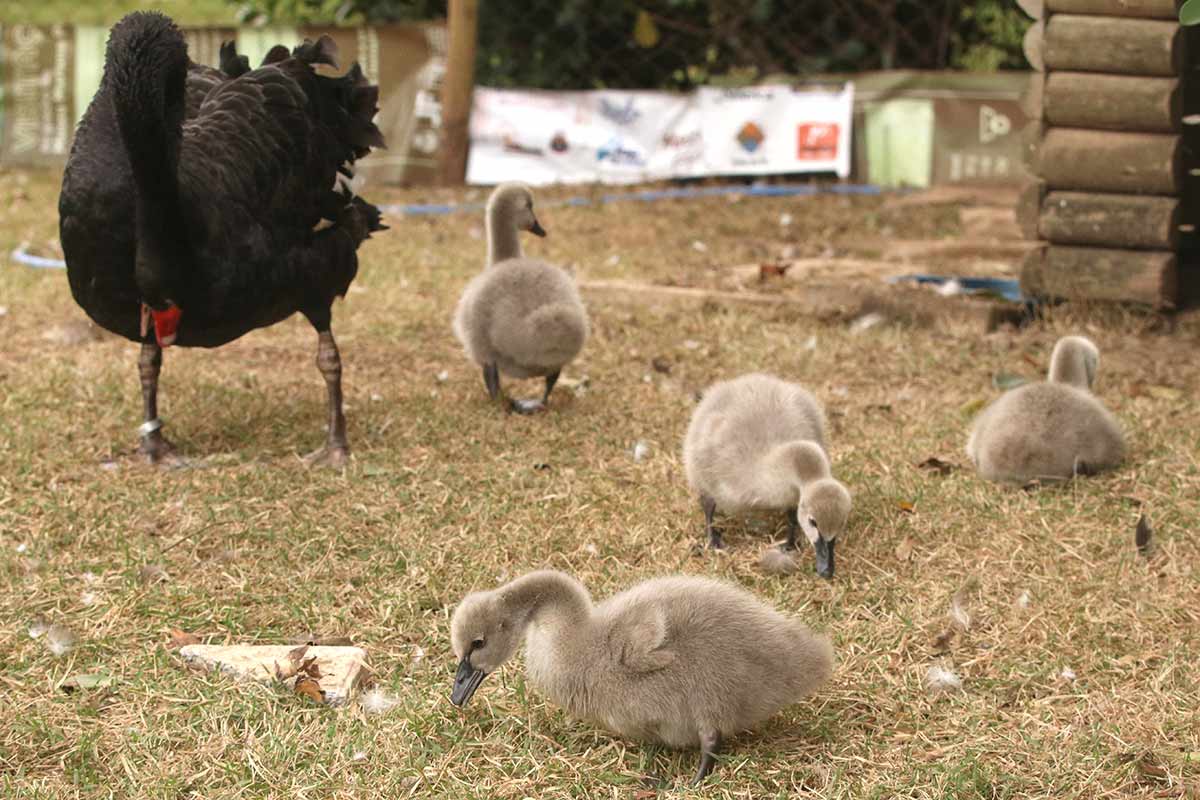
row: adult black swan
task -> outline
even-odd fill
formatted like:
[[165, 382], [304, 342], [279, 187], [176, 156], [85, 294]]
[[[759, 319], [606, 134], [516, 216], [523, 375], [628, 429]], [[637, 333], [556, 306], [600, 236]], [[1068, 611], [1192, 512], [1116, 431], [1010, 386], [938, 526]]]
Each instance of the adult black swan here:
[[183, 35], [169, 18], [155, 12], [126, 15], [110, 32], [102, 83], [80, 124], [66, 169], [59, 204], [61, 238], [73, 297], [97, 324], [142, 345], [139, 362], [144, 406], [140, 451], [155, 463], [172, 452], [157, 414], [157, 386], [164, 346], [216, 347], [301, 312], [318, 332], [317, 364], [328, 390], [329, 424], [326, 445], [309, 458], [318, 463], [342, 464], [349, 454], [342, 408], [341, 361], [330, 326], [333, 299], [345, 294], [357, 271], [357, 248], [373, 231], [382, 230], [378, 209], [345, 190], [337, 191], [338, 173], [384, 141], [373, 121], [378, 95], [356, 64], [343, 78], [324, 77], [313, 70], [316, 63], [336, 64], [336, 47], [328, 36], [293, 50], [276, 46], [253, 72], [230, 44], [223, 48], [220, 71], [191, 63]]

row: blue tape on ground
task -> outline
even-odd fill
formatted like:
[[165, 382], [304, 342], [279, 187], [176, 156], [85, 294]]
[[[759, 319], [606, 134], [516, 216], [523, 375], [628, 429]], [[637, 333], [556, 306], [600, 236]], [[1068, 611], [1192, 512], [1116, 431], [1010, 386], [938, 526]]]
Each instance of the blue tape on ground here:
[[894, 283], [909, 281], [921, 284], [942, 285], [954, 281], [958, 283], [966, 293], [987, 293], [996, 295], [1011, 302], [1024, 303], [1030, 301], [1020, 292], [1019, 281], [1015, 279], [981, 278], [930, 275], [926, 274], [911, 274], [889, 278], [887, 282]]
[[[545, 207], [566, 206], [576, 207], [627, 201], [652, 202], [664, 200], [687, 199], [734, 195], [757, 197], [813, 196], [823, 194], [872, 196], [882, 194], [885, 190], [878, 186], [859, 184], [802, 184], [724, 185], [720, 186], [686, 187], [604, 194], [595, 199], [578, 196], [562, 200], [541, 202]], [[413, 216], [437, 216], [482, 210], [486, 204], [478, 203], [455, 204], [395, 204], [381, 205], [380, 209], [386, 213]]]

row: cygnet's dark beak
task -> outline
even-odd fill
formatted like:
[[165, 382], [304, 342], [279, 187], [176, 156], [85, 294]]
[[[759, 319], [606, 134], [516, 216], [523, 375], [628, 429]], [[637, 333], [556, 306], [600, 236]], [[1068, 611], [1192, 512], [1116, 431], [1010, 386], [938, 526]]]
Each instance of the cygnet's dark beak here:
[[530, 229], [529, 227], [530, 232], [539, 237], [546, 237], [547, 234], [544, 228], [540, 225], [539, 221], [535, 218]]
[[832, 579], [834, 575], [835, 562], [834, 553], [836, 539], [827, 539], [819, 535], [813, 546], [815, 554], [817, 572], [822, 578]]
[[485, 671], [473, 667], [470, 663], [469, 658], [463, 658], [459, 665], [455, 678], [451, 696], [451, 703], [461, 707], [468, 702], [487, 675]]

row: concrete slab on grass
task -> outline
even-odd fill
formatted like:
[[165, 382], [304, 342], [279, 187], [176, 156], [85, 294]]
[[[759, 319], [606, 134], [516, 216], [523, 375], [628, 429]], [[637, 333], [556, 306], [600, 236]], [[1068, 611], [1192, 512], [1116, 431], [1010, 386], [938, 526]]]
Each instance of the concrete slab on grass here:
[[[179, 653], [184, 662], [197, 669], [216, 670], [235, 679], [270, 684], [276, 682], [276, 665], [284, 666], [289, 662], [288, 654], [297, 648], [293, 645], [214, 645], [194, 644], [181, 647]], [[362, 648], [346, 646], [310, 646], [304, 657], [315, 657], [320, 673], [319, 684], [325, 695], [325, 702], [331, 706], [341, 706], [347, 703], [365, 671], [366, 653]]]

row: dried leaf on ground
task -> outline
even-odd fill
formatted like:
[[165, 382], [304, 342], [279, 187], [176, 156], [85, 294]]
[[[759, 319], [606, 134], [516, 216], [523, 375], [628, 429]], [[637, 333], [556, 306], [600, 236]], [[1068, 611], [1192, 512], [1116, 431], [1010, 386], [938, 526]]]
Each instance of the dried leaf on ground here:
[[897, 501], [897, 508], [902, 512], [911, 514], [915, 513], [915, 506], [912, 502], [906, 501]]
[[1023, 385], [1028, 382], [1024, 377], [1011, 373], [999, 372], [994, 375], [992, 380], [994, 388], [1003, 391], [1008, 391]]
[[91, 690], [109, 687], [115, 683], [115, 678], [107, 673], [83, 673], [70, 676], [59, 684], [59, 688], [68, 694], [78, 690]]
[[1148, 555], [1151, 546], [1153, 531], [1151, 526], [1146, 516], [1141, 515], [1136, 526], [1135, 535], [1135, 544], [1140, 555], [1144, 556]]
[[1157, 385], [1146, 386], [1146, 391], [1152, 398], [1163, 400], [1179, 400], [1182, 396], [1182, 391], [1176, 388], [1172, 387]]
[[312, 656], [304, 660], [298, 667], [298, 673], [313, 679], [320, 679], [322, 675], [318, 665], [316, 656]]
[[955, 592], [951, 599], [950, 618], [964, 631], [968, 630], [971, 626], [973, 619], [968, 607], [970, 600], [970, 595], [977, 591], [979, 583], [977, 578], [971, 577]]
[[957, 469], [957, 465], [951, 462], [947, 462], [935, 457], [929, 457], [917, 465], [919, 468], [936, 472], [942, 476], [949, 475], [953, 470]]
[[139, 582], [145, 585], [149, 585], [169, 580], [169, 575], [160, 564], [147, 564], [140, 569], [138, 575]]
[[294, 688], [294, 692], [311, 700], [316, 703], [323, 704], [325, 701], [325, 693], [318, 680], [307, 675], [301, 675], [296, 681]]
[[202, 643], [202, 639], [198, 636], [178, 628], [171, 628], [169, 638], [167, 645], [168, 649], [176, 650], [185, 646]]
[[932, 649], [936, 652], [947, 651], [957, 632], [954, 628], [947, 628], [941, 632], [938, 636], [936, 636], [931, 644]]
[[765, 281], [774, 278], [783, 278], [792, 265], [789, 263], [777, 262], [775, 263], [764, 263], [760, 265], [759, 272], [760, 281]]

